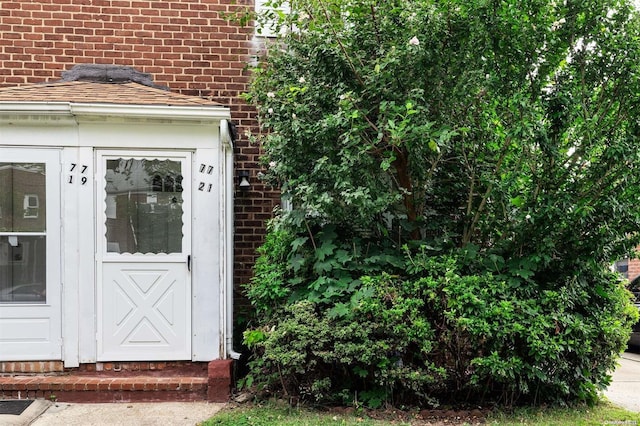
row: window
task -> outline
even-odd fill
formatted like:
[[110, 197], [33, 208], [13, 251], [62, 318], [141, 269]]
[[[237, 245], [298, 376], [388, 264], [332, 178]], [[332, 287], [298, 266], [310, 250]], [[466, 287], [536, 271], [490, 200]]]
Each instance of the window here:
[[183, 185], [182, 166], [181, 161], [152, 159], [119, 158], [106, 160], [105, 180], [106, 184], [105, 212], [106, 222], [106, 252], [111, 253], [181, 253], [183, 236]]
[[616, 262], [615, 263], [615, 270], [623, 276], [623, 277], [628, 278], [629, 260], [630, 259], [623, 259]]
[[32, 194], [25, 194], [24, 196], [23, 207], [24, 213], [23, 218], [38, 218], [39, 202], [38, 195]]
[[0, 303], [46, 303], [46, 182], [45, 163], [0, 163], [0, 227]]

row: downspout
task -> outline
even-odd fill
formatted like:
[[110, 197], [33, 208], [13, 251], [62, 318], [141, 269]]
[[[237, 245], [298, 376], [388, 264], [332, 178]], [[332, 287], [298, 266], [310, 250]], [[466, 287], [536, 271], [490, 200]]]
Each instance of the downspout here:
[[223, 151], [225, 158], [224, 207], [224, 254], [224, 275], [225, 279], [224, 294], [226, 302], [223, 306], [225, 326], [225, 330], [224, 335], [226, 356], [236, 360], [240, 359], [241, 354], [233, 349], [233, 311], [234, 299], [233, 295], [234, 285], [234, 264], [233, 260], [234, 250], [234, 185], [233, 138], [229, 128], [230, 124], [227, 120], [221, 120], [220, 125], [220, 134]]

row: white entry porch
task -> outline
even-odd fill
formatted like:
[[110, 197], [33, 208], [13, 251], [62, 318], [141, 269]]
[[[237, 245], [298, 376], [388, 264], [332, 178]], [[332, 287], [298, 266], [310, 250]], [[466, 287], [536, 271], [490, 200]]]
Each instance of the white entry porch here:
[[[230, 351], [230, 294], [232, 283], [232, 233], [233, 199], [232, 148], [228, 130], [229, 109], [199, 98], [186, 97], [132, 82], [112, 84], [76, 81], [0, 89], [0, 180], [4, 169], [9, 170], [14, 183], [1, 189], [12, 196], [0, 199], [0, 361], [62, 360], [67, 368], [95, 362], [174, 360], [207, 361], [227, 358]], [[21, 187], [23, 181], [34, 187]], [[94, 99], [86, 102], [88, 92]]]

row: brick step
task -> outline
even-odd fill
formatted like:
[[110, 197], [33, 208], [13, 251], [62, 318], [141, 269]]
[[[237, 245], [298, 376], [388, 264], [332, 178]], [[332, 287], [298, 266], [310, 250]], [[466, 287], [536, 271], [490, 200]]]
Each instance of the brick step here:
[[50, 374], [62, 373], [64, 369], [62, 361], [37, 361], [15, 362], [8, 362], [4, 361], [0, 363], [0, 374], [15, 374], [24, 373], [29, 374], [52, 373]]
[[231, 393], [233, 360], [228, 359], [205, 362], [115, 362], [82, 365], [78, 368], [62, 369], [62, 362], [0, 362], [0, 399], [31, 399], [42, 398], [65, 402], [150, 402], [173, 401], [195, 401], [228, 402]]
[[68, 375], [51, 376], [40, 375], [0, 377], [0, 399], [34, 399], [41, 398], [65, 402], [149, 402], [172, 401], [206, 401], [208, 397], [208, 390], [209, 378], [196, 376], [156, 377], [147, 375], [133, 376], [108, 376], [104, 375], [94, 376], [72, 374]]

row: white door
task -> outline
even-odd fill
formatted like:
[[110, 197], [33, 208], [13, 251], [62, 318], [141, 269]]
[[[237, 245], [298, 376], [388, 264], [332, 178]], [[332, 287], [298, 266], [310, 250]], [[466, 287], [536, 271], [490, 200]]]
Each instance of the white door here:
[[0, 361], [60, 360], [62, 355], [61, 346], [61, 285], [60, 187], [61, 171], [59, 150], [0, 148]]
[[191, 360], [191, 279], [190, 275], [191, 245], [191, 153], [100, 151], [97, 155], [97, 189], [98, 233], [97, 264], [98, 361]]

